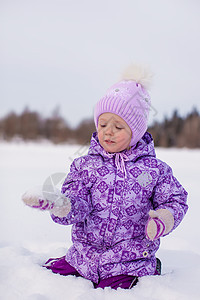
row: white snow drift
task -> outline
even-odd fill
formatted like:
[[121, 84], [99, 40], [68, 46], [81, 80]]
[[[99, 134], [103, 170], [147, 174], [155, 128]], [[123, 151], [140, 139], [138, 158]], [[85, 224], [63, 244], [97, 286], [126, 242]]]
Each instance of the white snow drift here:
[[152, 276], [141, 278], [137, 286], [130, 290], [111, 290], [110, 288], [94, 290], [91, 282], [84, 279], [71, 276], [66, 277], [54, 274], [41, 266], [50, 257], [58, 257], [64, 255], [71, 242], [70, 236], [71, 226], [62, 226], [54, 223], [47, 212], [41, 212], [25, 206], [21, 200], [22, 194], [31, 187], [43, 184], [47, 177], [57, 173], [67, 173], [71, 162], [77, 156], [83, 155], [87, 149], [78, 145], [71, 146], [67, 145], [57, 146], [46, 143], [41, 144], [7, 143], [1, 142], [0, 147], [0, 168], [1, 172], [0, 189], [1, 193], [0, 202], [0, 223], [1, 227], [0, 240], [0, 298], [6, 300], [28, 299], [43, 300], [47, 299], [92, 300], [152, 300], [195, 300], [200, 299], [199, 281], [200, 277], [200, 252], [199, 219], [200, 204], [199, 183], [200, 150], [176, 149], [157, 149], [157, 156], [171, 165], [176, 176], [189, 193], [188, 201], [189, 211], [180, 226], [170, 235], [162, 239], [161, 247], [157, 254], [163, 263], [162, 276]]

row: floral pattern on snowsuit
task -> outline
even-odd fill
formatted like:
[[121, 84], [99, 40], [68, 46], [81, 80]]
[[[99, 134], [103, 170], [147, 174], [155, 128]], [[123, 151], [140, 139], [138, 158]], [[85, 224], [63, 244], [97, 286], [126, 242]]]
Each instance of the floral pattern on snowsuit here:
[[116, 168], [115, 155], [108, 156], [99, 143], [96, 132], [92, 137], [88, 155], [75, 159], [72, 164], [70, 171], [62, 187], [62, 191], [71, 201], [72, 207], [70, 212], [64, 219], [52, 215], [52, 219], [57, 223], [65, 225], [73, 224], [72, 229], [72, 245], [66, 255], [66, 260], [84, 277], [96, 283], [101, 279], [122, 274], [136, 276], [154, 275], [156, 266], [156, 259], [155, 254], [159, 247], [160, 240], [151, 241], [146, 238], [145, 228], [148, 218], [149, 209], [169, 209], [175, 220], [174, 229], [178, 226], [185, 214], [188, 207], [186, 203], [187, 193], [178, 181], [173, 175], [172, 170], [167, 164], [156, 158], [152, 136], [146, 132], [142, 139], [132, 149], [121, 151], [129, 158], [124, 161], [126, 172], [126, 177], [123, 171]]

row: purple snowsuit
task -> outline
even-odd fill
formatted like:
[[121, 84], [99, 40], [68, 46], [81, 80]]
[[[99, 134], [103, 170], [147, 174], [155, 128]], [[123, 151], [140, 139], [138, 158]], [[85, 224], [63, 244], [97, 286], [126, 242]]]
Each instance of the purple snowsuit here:
[[71, 201], [72, 207], [70, 212], [64, 219], [52, 215], [52, 219], [57, 223], [65, 225], [73, 224], [72, 231], [72, 239], [73, 243], [66, 255], [66, 261], [78, 271], [84, 277], [96, 283], [101, 279], [123, 274], [141, 277], [142, 276], [155, 274], [156, 264], [155, 254], [159, 247], [160, 240], [151, 241], [146, 238], [145, 228], [148, 218], [148, 214], [151, 209], [156, 210], [161, 208], [170, 210], [175, 220], [174, 229], [179, 225], [185, 214], [188, 207], [186, 203], [187, 193], [174, 176], [171, 169], [167, 164], [156, 158], [152, 136], [146, 132], [142, 139], [132, 149], [122, 151], [120, 155], [106, 153], [99, 143], [96, 132], [92, 137], [88, 155], [75, 159], [71, 165], [71, 169], [62, 187], [62, 191]]

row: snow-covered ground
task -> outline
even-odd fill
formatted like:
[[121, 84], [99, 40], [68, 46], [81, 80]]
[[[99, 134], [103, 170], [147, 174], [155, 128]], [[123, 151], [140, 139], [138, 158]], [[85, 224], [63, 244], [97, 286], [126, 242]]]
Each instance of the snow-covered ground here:
[[200, 198], [199, 194], [200, 186], [200, 150], [176, 149], [157, 149], [157, 156], [172, 166], [175, 175], [184, 186], [189, 193], [189, 210], [182, 224], [170, 235], [162, 239], [161, 247], [157, 256], [161, 259], [163, 266], [163, 276], [142, 277], [137, 286], [130, 290], [111, 290], [110, 288], [94, 290], [92, 284], [87, 280], [71, 276], [67, 277], [54, 274], [50, 271], [42, 268], [42, 264], [50, 257], [58, 257], [64, 255], [71, 243], [70, 236], [70, 227], [58, 225], [51, 220], [47, 212], [40, 212], [25, 206], [21, 200], [21, 195], [29, 188], [38, 185], [42, 185], [47, 177], [55, 173], [67, 173], [72, 159], [85, 153], [85, 147], [76, 145], [71, 146], [67, 145], [57, 146], [46, 143], [37, 144], [27, 143], [6, 143], [0, 142], [0, 168], [1, 172], [0, 187], [0, 289], [0, 299], [6, 300], [27, 299], [43, 300], [47, 299], [92, 300], [127, 300], [131, 299], [140, 300], [150, 299], [159, 300], [184, 300], [188, 299], [193, 300], [200, 299], [199, 283], [200, 279], [200, 245], [199, 222]]

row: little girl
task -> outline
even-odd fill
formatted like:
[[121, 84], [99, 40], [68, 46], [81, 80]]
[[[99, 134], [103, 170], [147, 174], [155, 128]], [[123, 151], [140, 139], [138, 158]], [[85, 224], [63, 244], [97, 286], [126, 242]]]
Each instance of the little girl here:
[[147, 131], [147, 124], [150, 107], [150, 99], [145, 82], [147, 78], [143, 78], [140, 73], [133, 71], [130, 75], [126, 76], [119, 82], [112, 86], [96, 105], [94, 115], [94, 119], [97, 131], [93, 134], [88, 154], [74, 160], [71, 166], [70, 172], [64, 182], [60, 197], [54, 200], [28, 193], [23, 196], [23, 200], [27, 205], [50, 211], [53, 222], [65, 225], [73, 224], [72, 231], [72, 244], [65, 257], [50, 259], [46, 262], [45, 267], [58, 274], [81, 276], [93, 282], [95, 288], [104, 287], [129, 289], [137, 283], [139, 277], [150, 275], [158, 275], [161, 271], [161, 264], [155, 255], [160, 243], [160, 238], [168, 234], [178, 226], [183, 218], [188, 208], [186, 203], [187, 193], [178, 181], [173, 175], [172, 170], [167, 164], [156, 158], [152, 136]]

